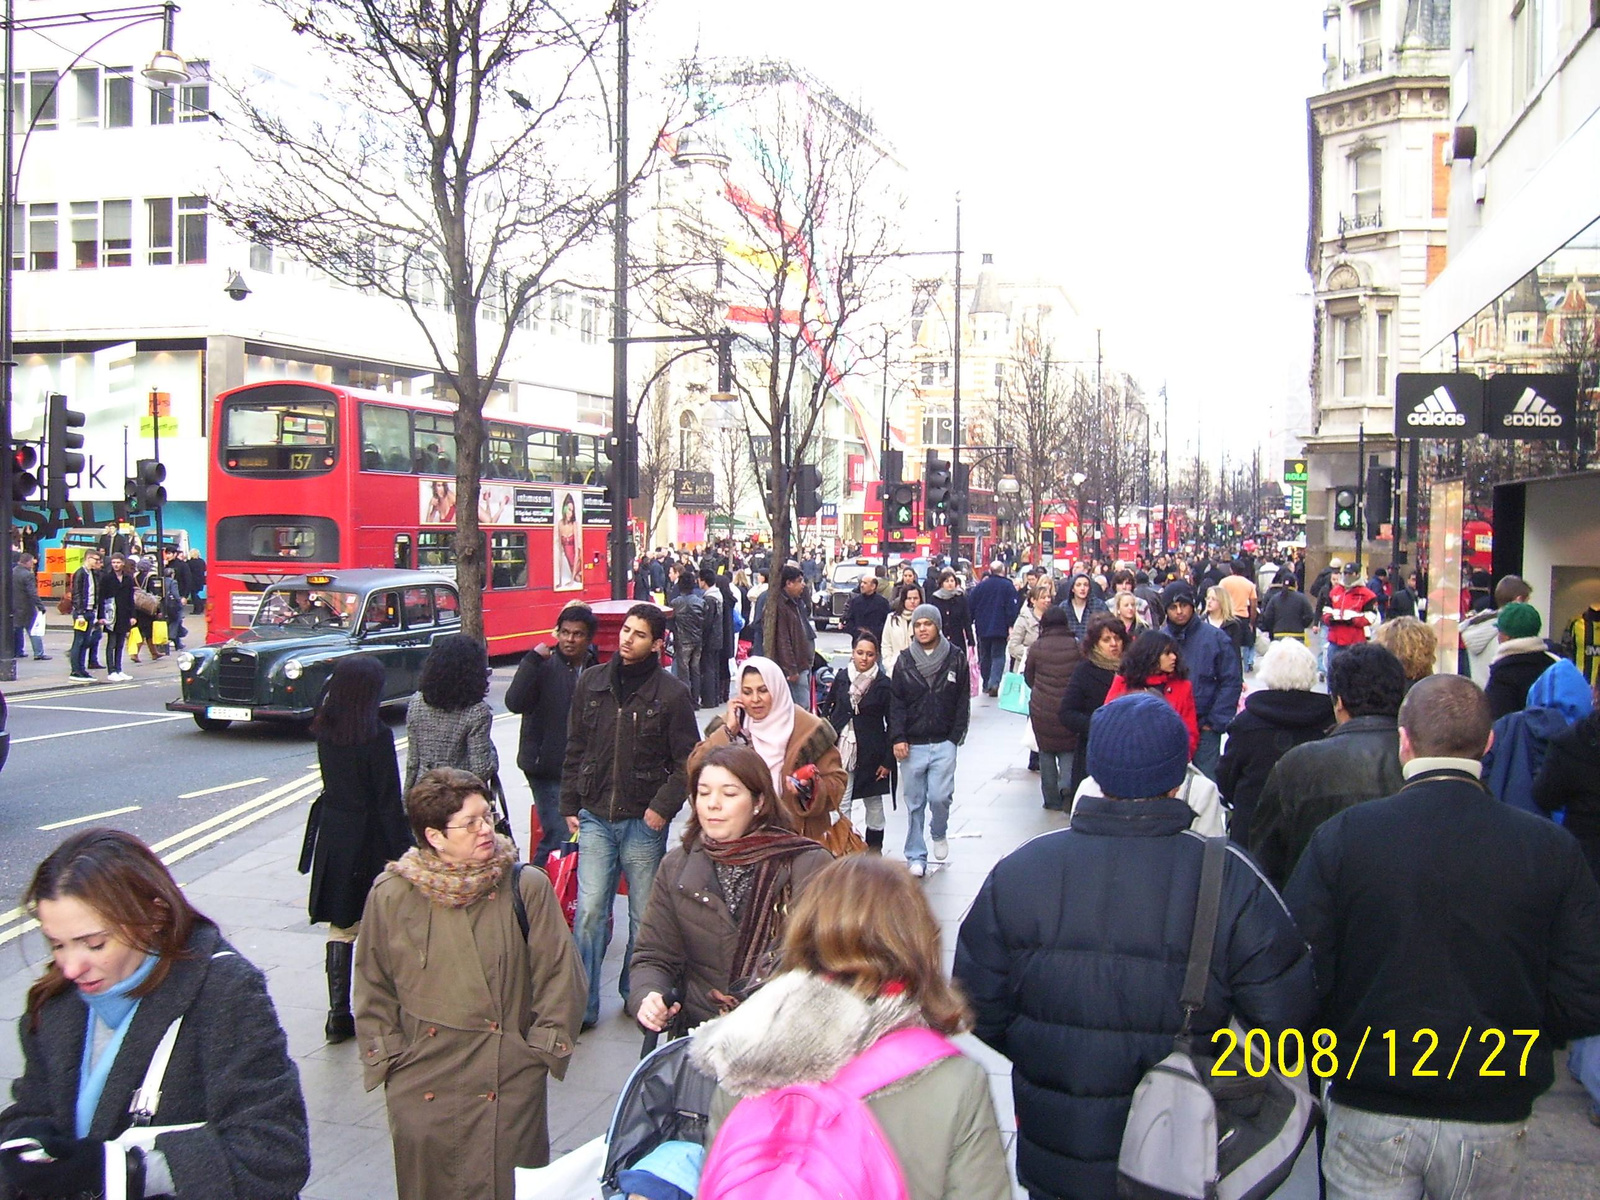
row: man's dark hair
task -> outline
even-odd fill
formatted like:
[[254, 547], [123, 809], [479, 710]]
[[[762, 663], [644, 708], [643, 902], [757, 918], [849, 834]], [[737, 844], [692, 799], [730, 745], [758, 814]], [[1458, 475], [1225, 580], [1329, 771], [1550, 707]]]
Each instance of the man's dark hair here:
[[1414, 757], [1445, 757], [1479, 760], [1485, 752], [1493, 723], [1492, 711], [1484, 691], [1469, 678], [1453, 674], [1428, 676], [1413, 684], [1399, 710], [1399, 725], [1406, 731]]
[[1136, 572], [1134, 578], [1136, 586], [1148, 586], [1150, 583], [1150, 575], [1145, 571], [1141, 570]]
[[710, 567], [702, 567], [699, 572], [699, 578], [702, 583], [708, 587], [716, 587], [717, 575]]
[[1494, 604], [1497, 609], [1510, 603], [1529, 600], [1533, 588], [1522, 577], [1515, 575], [1506, 575], [1496, 584], [1494, 590]]
[[690, 595], [697, 589], [698, 580], [693, 570], [684, 570], [680, 576], [677, 589], [679, 595]]
[[1350, 717], [1373, 716], [1395, 717], [1398, 713], [1406, 688], [1404, 668], [1397, 657], [1382, 645], [1367, 643], [1353, 646], [1338, 653], [1327, 671], [1329, 694], [1342, 702]]
[[559, 631], [560, 626], [567, 623], [582, 624], [587, 631], [588, 636], [592, 639], [597, 631], [597, 619], [593, 611], [588, 605], [580, 603], [573, 603], [564, 608], [560, 614], [556, 623], [556, 627]]
[[624, 619], [635, 618], [645, 621], [651, 632], [652, 640], [659, 640], [665, 637], [667, 620], [664, 611], [653, 603], [641, 602], [630, 607], [626, 613]]
[[1115, 572], [1112, 578], [1112, 584], [1113, 588], [1124, 583], [1131, 585], [1135, 584], [1136, 580], [1132, 572], [1126, 569], [1122, 569]]
[[779, 575], [780, 587], [785, 587], [794, 581], [803, 578], [803, 574], [798, 566], [790, 565], [785, 565], [781, 570]]
[[1070, 628], [1070, 621], [1065, 609], [1058, 605], [1052, 604], [1045, 612], [1039, 621], [1041, 633], [1045, 630], [1056, 628]]

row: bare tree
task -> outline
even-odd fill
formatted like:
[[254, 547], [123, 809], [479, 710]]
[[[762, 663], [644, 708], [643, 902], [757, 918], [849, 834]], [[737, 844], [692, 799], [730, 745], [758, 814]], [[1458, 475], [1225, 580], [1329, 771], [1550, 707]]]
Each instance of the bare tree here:
[[657, 528], [673, 498], [673, 486], [679, 440], [676, 414], [672, 405], [670, 381], [663, 376], [647, 388], [635, 410], [634, 421], [638, 434], [639, 490], [638, 504], [646, 521], [646, 539], [655, 539]]
[[1040, 532], [1045, 514], [1062, 499], [1064, 491], [1063, 468], [1069, 455], [1068, 438], [1073, 379], [1067, 371], [1053, 363], [1053, 347], [1033, 330], [1025, 331], [1016, 352], [1012, 356], [996, 410], [1001, 440], [1017, 447], [1015, 467], [1020, 502], [1027, 507], [1034, 545], [1033, 560], [1038, 563], [1042, 550]]
[[230, 133], [250, 165], [216, 201], [217, 212], [256, 243], [282, 248], [340, 282], [398, 301], [409, 311], [456, 405], [457, 494], [455, 547], [464, 631], [481, 638], [485, 559], [478, 517], [484, 406], [502, 371], [516, 330], [529, 304], [552, 284], [564, 255], [603, 230], [615, 194], [593, 150], [602, 131], [595, 59], [612, 17], [604, 13], [572, 22], [543, 0], [265, 0], [329, 67], [324, 93], [332, 102], [326, 110], [303, 103], [274, 105], [257, 85], [229, 86], [242, 118]]
[[741, 423], [736, 425], [725, 423], [709, 427], [706, 442], [706, 458], [715, 480], [714, 502], [710, 514], [710, 524], [723, 524], [731, 533], [747, 500], [755, 494], [756, 486], [747, 427]]

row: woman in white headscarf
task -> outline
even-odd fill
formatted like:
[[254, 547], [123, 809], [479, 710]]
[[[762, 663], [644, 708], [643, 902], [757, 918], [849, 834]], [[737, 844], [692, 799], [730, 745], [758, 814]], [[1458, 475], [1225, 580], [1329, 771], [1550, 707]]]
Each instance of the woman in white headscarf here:
[[801, 816], [800, 834], [819, 841], [827, 834], [848, 782], [832, 725], [795, 705], [782, 670], [772, 659], [754, 655], [742, 665], [736, 689], [724, 715], [711, 719], [706, 739], [689, 755], [688, 770], [693, 775], [702, 756], [715, 746], [746, 743], [756, 750], [772, 773], [774, 787]]

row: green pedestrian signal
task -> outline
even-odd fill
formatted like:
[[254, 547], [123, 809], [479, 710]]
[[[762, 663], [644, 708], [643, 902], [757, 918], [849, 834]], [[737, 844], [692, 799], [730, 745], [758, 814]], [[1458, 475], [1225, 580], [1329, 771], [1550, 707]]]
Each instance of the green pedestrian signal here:
[[1342, 487], [1336, 490], [1335, 498], [1334, 528], [1339, 531], [1354, 531], [1356, 524], [1357, 495], [1354, 488]]

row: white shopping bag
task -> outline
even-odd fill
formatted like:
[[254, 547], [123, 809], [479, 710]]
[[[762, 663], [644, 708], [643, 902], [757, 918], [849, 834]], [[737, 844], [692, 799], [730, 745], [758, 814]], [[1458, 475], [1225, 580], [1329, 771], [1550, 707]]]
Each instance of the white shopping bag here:
[[607, 1148], [604, 1136], [600, 1136], [570, 1152], [543, 1168], [515, 1168], [514, 1173], [514, 1200], [603, 1200], [600, 1177], [604, 1169]]

